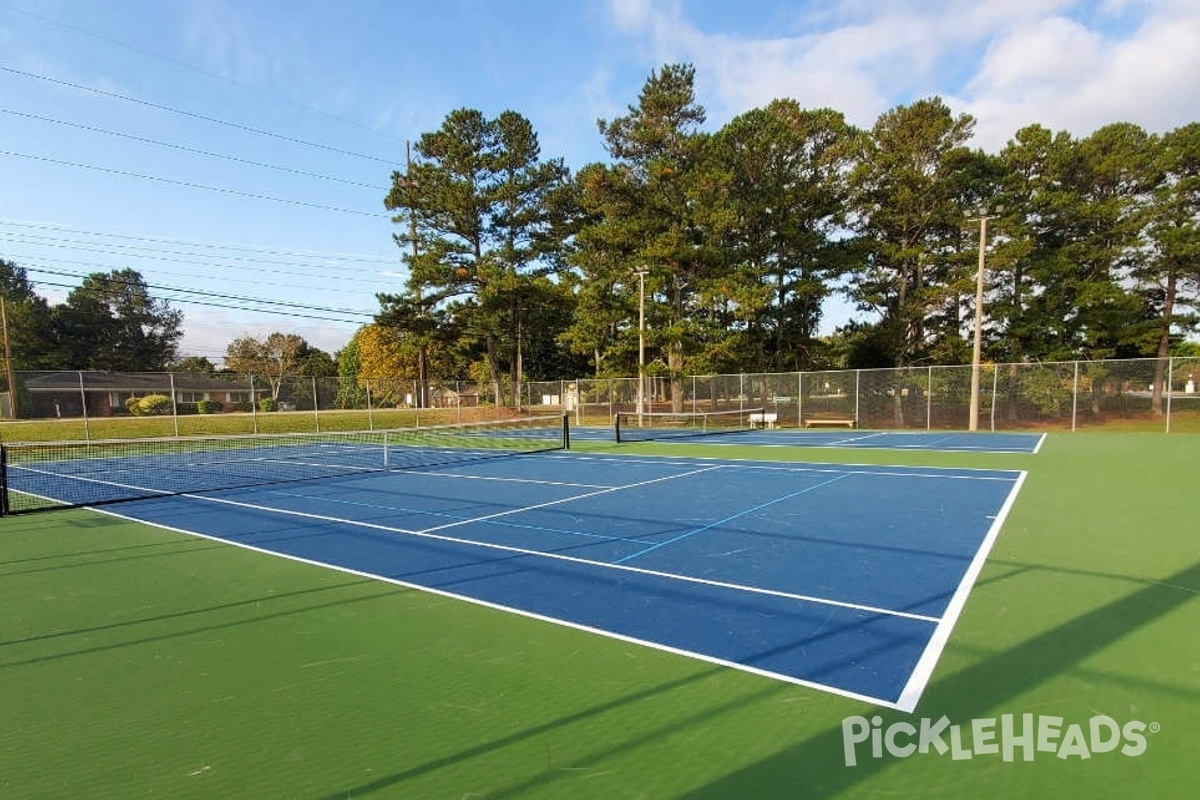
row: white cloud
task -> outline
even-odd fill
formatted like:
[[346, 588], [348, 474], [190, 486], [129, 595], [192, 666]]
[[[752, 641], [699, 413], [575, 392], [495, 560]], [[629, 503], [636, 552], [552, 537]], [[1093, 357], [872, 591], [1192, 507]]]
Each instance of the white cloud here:
[[1053, 17], [1028, 28], [1015, 29], [993, 45], [958, 105], [978, 118], [977, 143], [989, 150], [1000, 148], [1020, 128], [1033, 123], [1083, 136], [1110, 122], [1132, 122], [1158, 133], [1191, 121], [1200, 103], [1200, 86], [1193, 77], [1200, 72], [1200, 12], [1187, 15], [1153, 17], [1137, 28], [1117, 37], [1108, 37], [1068, 20]]
[[1160, 131], [1189, 122], [1200, 100], [1200, 9], [1190, 0], [1083, 2], [1079, 0], [1029, 0], [1003, 3], [914, 0], [852, 0], [796, 13], [794, 28], [768, 38], [703, 32], [685, 4], [647, 0], [613, 0], [609, 7], [624, 32], [642, 37], [659, 63], [682, 61], [696, 65], [698, 100], [709, 109], [712, 127], [779, 97], [792, 97], [807, 107], [829, 107], [842, 111], [852, 123], [868, 128], [889, 107], [937, 94], [956, 110], [977, 117], [976, 145], [997, 150], [1019, 129], [1033, 122], [1083, 135], [1108, 122], [1129, 121]]

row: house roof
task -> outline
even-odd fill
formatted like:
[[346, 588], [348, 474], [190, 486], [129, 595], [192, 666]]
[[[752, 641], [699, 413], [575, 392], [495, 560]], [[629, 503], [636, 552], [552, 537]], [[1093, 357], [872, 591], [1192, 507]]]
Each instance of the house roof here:
[[250, 380], [242, 376], [218, 376], [199, 373], [144, 373], [59, 371], [38, 374], [24, 379], [24, 387], [31, 392], [79, 392], [81, 384], [85, 391], [156, 392], [169, 393], [173, 385], [177, 391], [229, 391], [234, 390], [249, 391]]

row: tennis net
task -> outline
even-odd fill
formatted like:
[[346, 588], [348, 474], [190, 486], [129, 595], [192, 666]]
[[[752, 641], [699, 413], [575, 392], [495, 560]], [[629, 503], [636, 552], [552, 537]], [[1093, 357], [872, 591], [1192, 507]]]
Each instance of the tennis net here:
[[156, 497], [311, 480], [331, 479], [377, 472], [418, 469], [475, 460], [567, 448], [569, 442], [566, 417], [540, 416], [490, 422], [380, 431], [161, 438], [59, 442], [12, 443], [0, 445], [0, 511], [4, 514], [96, 505]]
[[753, 428], [756, 420], [762, 419], [763, 412], [761, 408], [702, 412], [621, 412], [616, 415], [614, 428], [617, 442], [627, 442], [703, 436], [746, 431]]

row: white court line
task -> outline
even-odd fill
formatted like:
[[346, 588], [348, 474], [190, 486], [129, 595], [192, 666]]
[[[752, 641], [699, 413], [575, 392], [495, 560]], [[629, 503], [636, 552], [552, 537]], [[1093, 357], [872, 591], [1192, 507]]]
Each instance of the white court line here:
[[820, 446], [832, 447], [847, 443], [851, 443], [886, 435], [886, 432], [876, 432], [847, 438], [836, 439], [832, 442]]
[[607, 484], [595, 484], [537, 479], [508, 477], [500, 476], [466, 475], [454, 473], [411, 469], [396, 469], [389, 472], [400, 472], [406, 475], [417, 475], [465, 480], [492, 481], [496, 482], [528, 484], [593, 489], [615, 489], [624, 487]]
[[896, 617], [937, 624], [940, 618], [921, 614], [814, 596], [720, 581], [549, 552], [458, 537], [432, 532], [451, 527], [571, 501], [600, 493], [589, 494], [560, 500], [423, 530], [417, 530], [271, 506], [202, 495], [183, 494], [179, 496], [203, 501], [331, 523], [452, 543], [621, 571], [696, 584], [853, 610], [873, 615]]
[[550, 453], [547, 458], [645, 465], [689, 466], [698, 462], [714, 462], [730, 468], [771, 471], [806, 472], [826, 473], [837, 472], [847, 472], [854, 474], [900, 477], [939, 478], [964, 480], [1013, 481], [1020, 471], [1011, 469], [980, 467], [923, 467], [904, 465], [880, 465], [856, 463], [768, 461], [757, 459], [735, 458], [719, 458], [711, 456], [677, 457], [649, 456], [617, 456], [601, 454], [586, 455]]
[[933, 634], [927, 644], [897, 702], [896, 707], [909, 713], [914, 710], [929, 681], [978, 577], [1025, 480], [1027, 473], [1022, 471], [976, 552], [961, 580]]
[[[9, 470], [21, 470], [46, 475], [65, 480], [92, 483], [162, 495], [170, 495], [175, 493], [168, 490], [154, 489], [136, 485], [96, 478], [91, 478], [83, 475], [67, 474], [40, 469], [18, 464], [8, 466]], [[22, 491], [18, 488], [13, 488], [14, 491]], [[61, 502], [71, 502], [69, 501], [57, 501]]]
[[582, 499], [668, 481], [716, 470], [722, 467], [717, 465], [672, 475], [655, 478], [619, 486], [610, 486], [594, 491], [566, 498], [562, 498], [529, 506], [505, 511], [425, 529], [421, 533], [429, 533], [454, 527], [487, 521], [496, 518], [538, 509]]
[[1038, 454], [1043, 444], [1047, 438], [1047, 433], [1042, 433], [1039, 437], [1035, 446], [1031, 454]]
[[276, 551], [117, 513], [108, 509], [99, 509], [95, 512], [161, 529], [241, 548], [245, 550], [386, 583], [507, 613], [661, 651], [772, 679], [877, 706], [898, 709], [896, 702], [859, 693], [822, 683], [764, 669], [698, 652], [663, 644], [652, 640], [643, 639], [469, 596], [360, 570]]

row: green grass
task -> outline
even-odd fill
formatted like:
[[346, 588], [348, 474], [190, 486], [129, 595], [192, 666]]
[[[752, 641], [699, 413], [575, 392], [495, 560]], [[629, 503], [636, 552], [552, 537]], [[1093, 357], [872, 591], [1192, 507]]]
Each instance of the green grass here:
[[82, 511], [0, 519], [0, 798], [712, 798], [1188, 798], [1200, 783], [1200, 598], [1200, 551], [1195, 538], [1200, 437], [1145, 434], [1053, 434], [1039, 455], [719, 448], [661, 444], [622, 448], [626, 452], [1028, 469], [1030, 475], [915, 715], [962, 724], [1007, 713], [1058, 716], [1082, 725], [1095, 714], [1161, 725], [1138, 758], [1103, 752], [1085, 760], [1038, 753], [1033, 764], [980, 755], [961, 761], [931, 754], [871, 759], [861, 747], [858, 766], [844, 766], [841, 721], [848, 715], [880, 713], [884, 725], [909, 716], [692, 660], [427, 594]]

